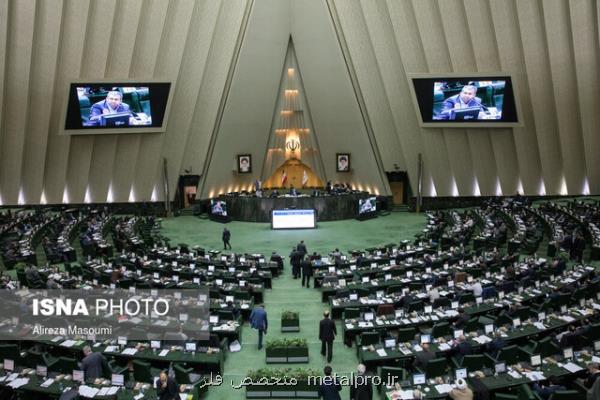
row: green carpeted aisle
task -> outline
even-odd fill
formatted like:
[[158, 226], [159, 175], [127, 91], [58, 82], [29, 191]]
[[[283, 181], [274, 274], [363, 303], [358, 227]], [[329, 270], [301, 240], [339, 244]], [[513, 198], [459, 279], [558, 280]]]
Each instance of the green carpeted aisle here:
[[[271, 231], [269, 224], [233, 222], [226, 225], [232, 233], [231, 243], [235, 252], [262, 253], [269, 255], [274, 249], [286, 259], [284, 274], [273, 280], [273, 289], [265, 291], [265, 304], [270, 326], [266, 340], [279, 337], [304, 337], [309, 341], [309, 364], [296, 364], [297, 367], [309, 367], [321, 370], [326, 363], [325, 358], [320, 355], [320, 343], [318, 339], [318, 323], [327, 304], [321, 302], [320, 290], [312, 288], [302, 288], [299, 281], [292, 278], [287, 257], [292, 249], [300, 240], [304, 240], [310, 253], [316, 251], [325, 255], [337, 247], [344, 253], [351, 249], [358, 249], [410, 239], [424, 228], [425, 220], [423, 215], [404, 213], [392, 213], [391, 215], [363, 222], [352, 220], [322, 223], [314, 230]], [[265, 352], [257, 350], [257, 332], [245, 324], [242, 333], [242, 351], [228, 354], [224, 368], [223, 385], [209, 389], [207, 399], [245, 399], [245, 390], [232, 388], [231, 381], [237, 385], [248, 370], [265, 367]], [[200, 245], [206, 249], [222, 249], [221, 234], [224, 225], [192, 217], [180, 217], [163, 220], [163, 234], [171, 239], [171, 246], [182, 242], [191, 245]], [[339, 374], [348, 374], [355, 369], [358, 362], [355, 349], [345, 348], [339, 335], [334, 344], [332, 367]], [[301, 331], [297, 333], [280, 333], [280, 312], [288, 309], [300, 312]], [[289, 365], [269, 364], [273, 368], [284, 368]], [[348, 398], [348, 388], [343, 389], [342, 398]], [[338, 320], [337, 327], [341, 335], [341, 327]]]

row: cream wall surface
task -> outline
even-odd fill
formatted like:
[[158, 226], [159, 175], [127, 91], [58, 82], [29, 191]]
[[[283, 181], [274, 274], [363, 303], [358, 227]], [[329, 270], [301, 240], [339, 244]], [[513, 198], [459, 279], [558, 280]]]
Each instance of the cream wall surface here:
[[[528, 194], [575, 194], [600, 192], [600, 135], [600, 106], [598, 4], [595, 0], [285, 0], [93, 0], [0, 0], [0, 204], [162, 200], [162, 157], [167, 158], [171, 195], [184, 168], [203, 174], [199, 197], [249, 185], [256, 176], [241, 176], [233, 171], [236, 153], [253, 153], [254, 171], [262, 169], [286, 45], [292, 35], [327, 179], [346, 181], [386, 194], [390, 192], [383, 171], [393, 170], [395, 164], [408, 171], [414, 191], [417, 178], [417, 155], [424, 154], [424, 195], [512, 194], [521, 188]], [[175, 83], [167, 131], [161, 134], [145, 134], [68, 136], [60, 134], [69, 81], [98, 78], [166, 78]], [[511, 74], [516, 83], [523, 126], [511, 129], [420, 129], [409, 92], [409, 73], [459, 73], [500, 71]], [[335, 152], [351, 152], [353, 171], [349, 176], [335, 173]]]

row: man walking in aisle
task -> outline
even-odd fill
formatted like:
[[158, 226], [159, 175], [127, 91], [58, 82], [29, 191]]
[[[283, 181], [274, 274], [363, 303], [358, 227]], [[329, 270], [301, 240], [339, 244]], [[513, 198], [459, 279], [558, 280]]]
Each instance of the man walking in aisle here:
[[329, 311], [324, 311], [324, 318], [320, 321], [319, 328], [319, 341], [320, 339], [322, 344], [321, 349], [321, 356], [327, 356], [327, 362], [330, 363], [332, 359], [332, 350], [333, 342], [337, 333], [335, 322], [329, 318]]

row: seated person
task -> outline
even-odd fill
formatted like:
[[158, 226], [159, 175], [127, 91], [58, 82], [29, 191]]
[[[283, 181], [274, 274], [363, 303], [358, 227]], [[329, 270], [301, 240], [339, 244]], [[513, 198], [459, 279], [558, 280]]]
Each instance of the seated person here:
[[86, 381], [95, 379], [103, 376], [103, 370], [110, 371], [110, 367], [106, 359], [101, 352], [92, 352], [91, 347], [86, 345], [83, 349], [84, 357], [81, 363], [81, 368], [84, 373], [84, 378]]
[[175, 400], [179, 398], [177, 382], [172, 378], [168, 377], [167, 371], [164, 370], [160, 372], [159, 380], [156, 380], [156, 385], [155, 385], [158, 397], [159, 400]]
[[289, 195], [293, 196], [297, 196], [297, 192], [293, 185], [292, 185], [289, 190]]
[[[481, 100], [482, 98], [476, 97], [477, 87], [473, 85], [464, 85], [459, 94], [449, 97], [444, 101], [442, 111], [435, 118], [439, 120], [447, 120], [452, 119], [452, 110], [465, 108], [478, 107], [483, 111]], [[483, 113], [481, 110], [477, 118], [480, 119]]]
[[533, 386], [534, 391], [540, 396], [542, 400], [548, 400], [553, 393], [559, 390], [566, 390], [565, 386], [560, 385], [556, 377], [553, 375], [548, 378], [548, 384], [544, 384], [540, 385], [536, 382]]
[[128, 104], [122, 102], [122, 93], [118, 91], [109, 91], [105, 99], [92, 105], [90, 112], [89, 125], [94, 126], [101, 126], [101, 117], [104, 115], [123, 113], [129, 112], [130, 108]]

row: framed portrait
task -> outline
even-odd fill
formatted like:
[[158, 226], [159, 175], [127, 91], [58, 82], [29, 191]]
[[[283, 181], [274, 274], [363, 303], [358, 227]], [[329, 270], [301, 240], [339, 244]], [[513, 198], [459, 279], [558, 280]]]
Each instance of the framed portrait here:
[[350, 154], [348, 153], [337, 153], [336, 156], [336, 168], [337, 172], [350, 172]]
[[250, 154], [242, 154], [244, 155], [239, 155], [237, 156], [238, 162], [238, 173], [251, 173], [252, 171], [251, 156]]

